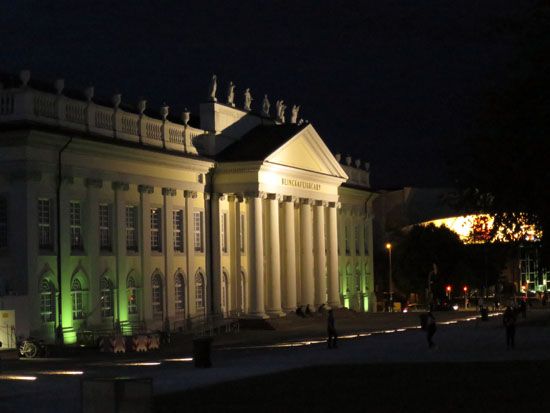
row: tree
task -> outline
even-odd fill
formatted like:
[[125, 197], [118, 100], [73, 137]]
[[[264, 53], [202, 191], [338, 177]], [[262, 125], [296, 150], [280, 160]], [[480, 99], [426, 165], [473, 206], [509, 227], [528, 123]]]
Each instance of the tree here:
[[547, 164], [550, 157], [550, 52], [550, 0], [538, 1], [529, 17], [510, 26], [509, 33], [516, 37], [516, 57], [508, 69], [505, 81], [486, 94], [476, 123], [475, 132], [466, 139], [466, 156], [460, 159], [460, 164], [455, 164], [453, 174], [460, 189], [454, 205], [468, 212], [485, 212], [495, 215], [494, 231], [501, 227], [511, 229], [520, 220], [535, 225], [542, 230], [545, 256], [548, 263], [548, 246], [544, 239], [550, 229], [550, 206], [545, 197], [550, 181], [550, 169]]
[[399, 239], [395, 242], [394, 253], [394, 282], [397, 289], [405, 293], [415, 293], [424, 296], [428, 283], [428, 275], [433, 269], [435, 264], [437, 268], [437, 275], [433, 277], [434, 287], [439, 289], [445, 284], [458, 282], [463, 275], [460, 271], [464, 256], [464, 246], [457, 235], [446, 227], [439, 228], [432, 224], [427, 226], [414, 226], [410, 231], [402, 233]]

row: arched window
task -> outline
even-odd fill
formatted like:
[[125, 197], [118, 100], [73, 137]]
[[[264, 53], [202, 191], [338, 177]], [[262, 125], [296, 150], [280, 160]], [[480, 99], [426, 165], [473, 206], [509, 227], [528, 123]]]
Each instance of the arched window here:
[[183, 275], [178, 273], [175, 277], [175, 309], [177, 314], [181, 316], [185, 311], [185, 287]]
[[82, 286], [80, 280], [74, 277], [71, 287], [73, 318], [75, 320], [80, 320], [84, 318], [84, 303]]
[[42, 279], [40, 286], [40, 306], [41, 318], [42, 322], [50, 322], [55, 321], [55, 290], [53, 285], [48, 279]]
[[153, 317], [156, 319], [163, 319], [163, 301], [162, 284], [162, 280], [160, 274], [154, 274], [152, 278], [152, 303]]
[[100, 285], [101, 293], [101, 314], [103, 318], [111, 317], [113, 316], [114, 300], [113, 289], [113, 285], [111, 281], [106, 277], [102, 277]]
[[137, 314], [137, 290], [135, 280], [132, 276], [129, 276], [127, 280], [127, 290], [128, 314], [133, 315], [133, 314]]
[[205, 307], [205, 290], [204, 281], [203, 277], [201, 273], [197, 273], [195, 276], [195, 288], [196, 306], [197, 310], [203, 310]]

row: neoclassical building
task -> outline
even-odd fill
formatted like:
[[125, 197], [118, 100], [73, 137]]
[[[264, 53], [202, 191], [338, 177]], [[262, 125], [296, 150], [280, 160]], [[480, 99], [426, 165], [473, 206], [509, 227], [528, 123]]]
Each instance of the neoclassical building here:
[[154, 114], [142, 99], [134, 108], [121, 103], [121, 95], [114, 95], [109, 103], [95, 98], [93, 87], [80, 93], [66, 90], [60, 78], [51, 85], [31, 81], [29, 71], [0, 79], [0, 308], [16, 310], [17, 332], [52, 339], [61, 330], [66, 343], [74, 343], [84, 331], [179, 329], [185, 329], [209, 316], [252, 318], [282, 317], [300, 306], [348, 307], [357, 311], [375, 311], [372, 252], [372, 202], [375, 194], [369, 190], [369, 172], [360, 162], [332, 154], [311, 124], [298, 120], [295, 106], [287, 123], [283, 101], [276, 102], [276, 115], [271, 117], [267, 98], [260, 113], [252, 110], [250, 96], [245, 94], [244, 109], [235, 107], [231, 86], [225, 103], [217, 102], [215, 77], [207, 102], [200, 105], [198, 117], [186, 112], [178, 119], [171, 117], [167, 105]]

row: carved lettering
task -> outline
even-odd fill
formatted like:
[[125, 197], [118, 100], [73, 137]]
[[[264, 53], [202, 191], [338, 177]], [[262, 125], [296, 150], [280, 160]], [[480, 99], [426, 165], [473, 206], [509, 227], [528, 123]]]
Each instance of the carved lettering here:
[[314, 190], [318, 191], [321, 189], [321, 185], [316, 183], [303, 181], [295, 179], [283, 178], [282, 179], [282, 185], [295, 187], [310, 190]]

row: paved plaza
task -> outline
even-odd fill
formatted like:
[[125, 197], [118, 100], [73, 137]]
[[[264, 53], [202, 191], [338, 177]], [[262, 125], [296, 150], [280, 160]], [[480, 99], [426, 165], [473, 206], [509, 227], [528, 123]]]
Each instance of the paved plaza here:
[[[0, 380], [0, 411], [10, 411], [21, 407], [25, 412], [31, 406], [36, 411], [74, 412], [80, 410], [80, 381], [87, 378], [120, 376], [152, 378], [155, 396], [251, 377], [311, 366], [334, 365], [355, 365], [381, 363], [431, 363], [496, 362], [550, 360], [550, 310], [538, 310], [529, 312], [526, 320], [519, 318], [515, 350], [506, 349], [501, 315], [496, 314], [486, 322], [482, 322], [472, 314], [460, 313], [436, 315], [441, 322], [435, 337], [437, 349], [429, 350], [426, 342], [425, 333], [414, 325], [407, 327], [399, 315], [385, 314], [385, 329], [363, 329], [360, 333], [347, 334], [339, 340], [339, 349], [329, 351], [319, 337], [281, 341], [272, 336], [272, 342], [247, 345], [229, 339], [226, 345], [221, 339], [212, 354], [213, 367], [209, 369], [194, 369], [190, 354], [168, 355], [161, 353], [140, 358], [117, 358], [109, 356], [81, 360], [69, 359], [43, 359], [12, 361], [3, 361], [1, 377], [19, 376], [31, 378], [27, 381]], [[72, 375], [51, 374], [60, 372], [76, 374]], [[259, 336], [265, 333], [255, 332]]]

